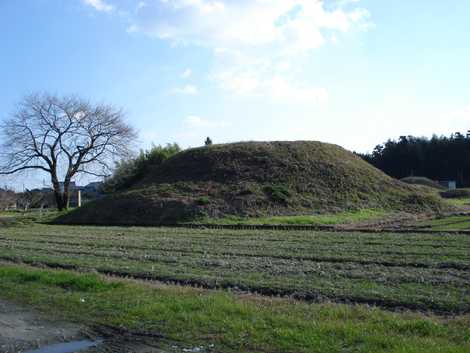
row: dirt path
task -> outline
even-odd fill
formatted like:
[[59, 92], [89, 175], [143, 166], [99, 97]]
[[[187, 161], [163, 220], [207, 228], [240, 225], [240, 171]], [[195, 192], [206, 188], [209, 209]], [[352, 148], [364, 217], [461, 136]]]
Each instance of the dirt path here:
[[0, 352], [5, 353], [9, 353], [20, 352], [35, 349], [50, 344], [76, 340], [85, 338], [82, 332], [83, 327], [62, 322], [52, 322], [43, 317], [40, 317], [34, 312], [5, 301], [0, 300]]
[[[0, 353], [18, 353], [32, 351], [41, 348], [46, 352], [56, 352], [55, 345], [68, 342], [86, 340], [96, 340], [97, 334], [91, 332], [85, 327], [61, 321], [54, 321], [26, 307], [19, 306], [0, 299]], [[101, 343], [97, 347], [78, 351], [82, 353], [152, 353], [215, 352], [211, 349], [206, 350], [202, 347], [184, 348], [158, 338], [123, 332], [115, 332], [103, 328], [99, 334], [104, 339], [99, 339]]]

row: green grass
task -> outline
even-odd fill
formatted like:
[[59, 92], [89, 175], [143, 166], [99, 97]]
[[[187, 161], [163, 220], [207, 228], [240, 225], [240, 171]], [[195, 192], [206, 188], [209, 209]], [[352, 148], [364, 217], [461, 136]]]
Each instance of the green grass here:
[[470, 316], [446, 319], [414, 313], [392, 313], [369, 307], [331, 304], [309, 304], [291, 300], [266, 298], [174, 286], [141, 284], [127, 281], [108, 280], [95, 275], [49, 270], [37, 270], [26, 267], [0, 264], [0, 298], [34, 306], [47, 313], [49, 318], [55, 317], [92, 326], [109, 325], [126, 329], [160, 334], [184, 347], [215, 345], [210, 351], [227, 352], [266, 352], [281, 353], [296, 352], [341, 353], [348, 352], [367, 353], [388, 352], [392, 353], [435, 352], [463, 353], [470, 351]]
[[376, 304], [390, 308], [404, 307], [438, 312], [459, 313], [470, 311], [470, 237], [445, 234], [376, 234], [354, 233], [206, 230], [171, 228], [80, 227], [36, 225], [29, 227], [3, 229], [0, 235], [0, 259], [38, 265], [73, 268], [110, 274], [190, 284], [207, 288], [236, 288], [268, 295], [279, 295], [314, 301], [332, 301]]
[[42, 210], [44, 211], [34, 210], [25, 211], [17, 210], [12, 211], [0, 211], [0, 226], [15, 226], [30, 225], [34, 223], [45, 223], [54, 220], [57, 216], [66, 214], [68, 211], [59, 212], [55, 210]]
[[451, 206], [459, 207], [464, 206], [470, 206], [470, 198], [468, 197], [464, 198], [453, 198], [443, 199], [444, 201], [445, 202]]
[[448, 217], [444, 217], [418, 223], [417, 226], [422, 228], [429, 229], [436, 231], [449, 231], [456, 230], [454, 231], [465, 230], [470, 230], [470, 216], [450, 216]]
[[470, 196], [467, 195], [470, 193], [470, 189], [457, 189], [455, 190], [449, 190], [437, 193], [444, 203], [448, 204], [449, 206], [454, 207], [461, 208], [466, 206], [470, 206]]
[[232, 216], [217, 219], [209, 218], [203, 219], [199, 221], [200, 223], [217, 224], [259, 224], [276, 225], [280, 224], [297, 225], [330, 225], [345, 224], [377, 220], [381, 219], [391, 214], [391, 212], [389, 211], [377, 209], [362, 209], [357, 211], [342, 212], [331, 214], [301, 215], [303, 216], [280, 216], [268, 217], [248, 218]]

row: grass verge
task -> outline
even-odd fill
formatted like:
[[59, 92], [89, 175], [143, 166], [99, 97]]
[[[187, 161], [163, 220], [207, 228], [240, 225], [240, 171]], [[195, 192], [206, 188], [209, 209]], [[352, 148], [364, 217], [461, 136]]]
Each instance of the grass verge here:
[[470, 230], [470, 216], [463, 216], [459, 215], [457, 216], [453, 216], [438, 218], [431, 220], [418, 223], [417, 226], [435, 231], [457, 231], [466, 230], [464, 231]]
[[470, 206], [470, 197], [465, 197], [463, 198], [459, 198], [443, 199], [443, 201], [451, 206], [457, 207], [461, 207]]
[[278, 216], [268, 217], [248, 218], [233, 216], [229, 216], [222, 218], [215, 219], [211, 218], [207, 218], [199, 221], [199, 223], [212, 224], [251, 224], [274, 225], [286, 224], [289, 225], [332, 225], [356, 223], [366, 221], [372, 221], [384, 218], [392, 214], [390, 211], [378, 209], [363, 209], [355, 211], [349, 211], [336, 213], [294, 216]]
[[162, 334], [165, 338], [193, 346], [197, 344], [209, 347], [206, 351], [231, 352], [365, 352], [424, 352], [428, 353], [443, 352], [463, 353], [470, 351], [470, 316], [447, 319], [415, 313], [391, 313], [375, 308], [334, 304], [309, 304], [291, 300], [242, 296], [231, 293], [165, 285], [150, 285], [136, 282], [111, 280], [92, 274], [80, 274], [68, 271], [40, 270], [22, 266], [0, 264], [0, 298], [30, 305], [55, 317], [92, 326], [109, 325], [130, 330]]
[[0, 226], [6, 227], [31, 225], [35, 223], [47, 223], [52, 221], [60, 215], [65, 215], [68, 211], [64, 211], [60, 212], [55, 210], [44, 210], [22, 211], [19, 210], [15, 211], [0, 211]]

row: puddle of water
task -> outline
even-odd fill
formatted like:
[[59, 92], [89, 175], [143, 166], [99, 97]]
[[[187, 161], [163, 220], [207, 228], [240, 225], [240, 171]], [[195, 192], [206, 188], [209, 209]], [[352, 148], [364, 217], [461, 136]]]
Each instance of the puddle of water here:
[[75, 341], [66, 343], [62, 343], [46, 346], [39, 349], [25, 352], [23, 353], [72, 353], [77, 352], [93, 347], [95, 347], [101, 343], [100, 341], [95, 341], [95, 342], [87, 340], [83, 340], [81, 341]]

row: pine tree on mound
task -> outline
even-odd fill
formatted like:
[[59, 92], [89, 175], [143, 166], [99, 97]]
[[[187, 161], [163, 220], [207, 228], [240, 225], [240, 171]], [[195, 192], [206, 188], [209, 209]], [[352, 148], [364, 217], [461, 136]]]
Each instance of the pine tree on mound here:
[[249, 142], [207, 146], [183, 151], [170, 158], [151, 171], [127, 190], [87, 204], [83, 207], [59, 219], [62, 223], [152, 225], [193, 221], [205, 217], [219, 218], [230, 215], [251, 217], [285, 215], [302, 215], [318, 213], [328, 213], [369, 208], [384, 209], [410, 212], [439, 211], [445, 207], [438, 198], [412, 185], [403, 183], [386, 175], [354, 154], [336, 145], [307, 141], [290, 142]]

